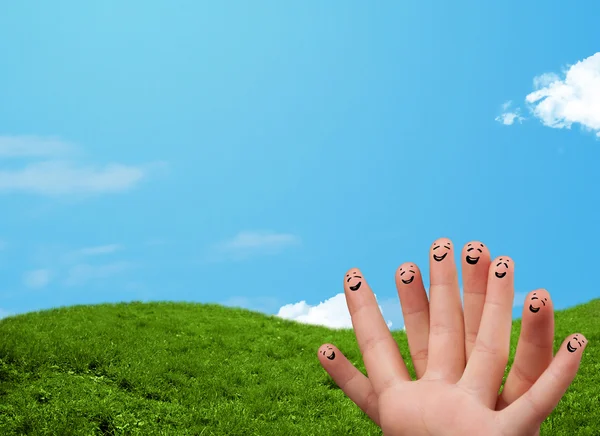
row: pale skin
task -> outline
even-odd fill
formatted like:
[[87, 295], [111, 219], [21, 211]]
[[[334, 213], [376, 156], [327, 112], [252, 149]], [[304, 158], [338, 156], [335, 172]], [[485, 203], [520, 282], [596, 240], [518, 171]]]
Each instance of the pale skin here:
[[493, 436], [531, 436], [539, 434], [540, 425], [556, 406], [575, 377], [587, 341], [582, 334], [574, 334], [567, 337], [554, 357], [552, 349], [554, 332], [553, 308], [548, 292], [541, 289], [528, 293], [523, 309], [522, 327], [514, 361], [501, 394], [498, 393], [508, 360], [514, 291], [514, 261], [505, 255], [492, 260], [488, 248], [476, 240], [466, 244], [461, 253], [463, 275], [464, 309], [461, 303], [453, 245], [449, 239], [441, 238], [430, 247], [430, 297], [428, 301], [420, 272], [414, 263], [405, 263], [396, 271], [396, 283], [404, 317], [409, 348], [417, 379], [413, 381], [378, 307], [376, 300], [362, 272], [354, 267], [344, 277], [345, 295], [358, 343], [369, 377], [362, 375], [333, 344], [325, 344], [319, 350], [318, 356], [324, 368], [338, 385], [387, 435], [434, 436], [481, 434]]

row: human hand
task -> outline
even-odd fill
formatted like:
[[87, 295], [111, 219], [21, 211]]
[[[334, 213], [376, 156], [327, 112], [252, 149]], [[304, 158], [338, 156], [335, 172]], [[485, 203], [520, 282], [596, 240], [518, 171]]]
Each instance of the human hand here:
[[[467, 244], [463, 250], [464, 324], [452, 247], [450, 240], [442, 239], [435, 242], [431, 251], [431, 302], [428, 303], [420, 274], [414, 264], [404, 264], [398, 271], [396, 277], [405, 320], [409, 346], [418, 380], [412, 383], [397, 347], [382, 318], [373, 295], [359, 270], [350, 270], [345, 278], [345, 292], [356, 335], [369, 375], [369, 380], [361, 373], [333, 346], [326, 344], [319, 349], [320, 362], [344, 392], [387, 433], [396, 434], [461, 434], [496, 434], [503, 429], [505, 434], [532, 435], [558, 402], [576, 374], [586, 340], [581, 334], [570, 337], [552, 362], [553, 320], [550, 300], [546, 291], [539, 290], [529, 295], [524, 311], [523, 326], [514, 363], [501, 396], [497, 395], [508, 358], [513, 294], [513, 268], [511, 259], [503, 256], [490, 265], [489, 252], [479, 242]], [[544, 372], [550, 360], [553, 364]], [[542, 377], [532, 386], [542, 372]]]

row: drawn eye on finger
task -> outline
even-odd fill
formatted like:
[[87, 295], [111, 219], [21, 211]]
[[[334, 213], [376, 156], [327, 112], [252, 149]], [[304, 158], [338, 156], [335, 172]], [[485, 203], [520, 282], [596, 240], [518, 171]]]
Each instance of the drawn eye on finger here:
[[352, 270], [346, 275], [345, 280], [346, 283], [348, 287], [351, 291], [355, 291], [359, 290], [362, 284], [363, 279], [361, 275], [359, 275], [358, 271], [354, 270]]
[[494, 273], [495, 277], [500, 278], [498, 279], [504, 278], [507, 274], [511, 260], [507, 257], [501, 257], [500, 256], [494, 265]]
[[329, 360], [334, 360], [335, 358], [335, 352], [332, 347], [328, 346], [327, 345], [326, 349], [322, 350], [321, 353], [324, 356]]
[[548, 301], [548, 297], [543, 297], [536, 292], [535, 291], [530, 299], [529, 311], [533, 313], [537, 313], [544, 307], [546, 307]]
[[442, 239], [434, 242], [432, 250], [432, 257], [436, 262], [440, 262], [444, 260], [447, 256], [451, 249], [451, 242], [445, 239]]
[[480, 259], [481, 255], [483, 252], [482, 248], [485, 246], [481, 243], [468, 243], [466, 251], [467, 252], [465, 260], [466, 260], [467, 264], [472, 265], [476, 265]]
[[568, 341], [566, 346], [567, 350], [571, 353], [573, 353], [583, 346], [583, 345], [587, 341], [581, 337], [577, 334], [573, 336], [573, 338]]
[[414, 265], [410, 265], [407, 267], [401, 267], [399, 268], [399, 272], [400, 278], [402, 283], [406, 285], [412, 283], [416, 275], [416, 271], [414, 269]]

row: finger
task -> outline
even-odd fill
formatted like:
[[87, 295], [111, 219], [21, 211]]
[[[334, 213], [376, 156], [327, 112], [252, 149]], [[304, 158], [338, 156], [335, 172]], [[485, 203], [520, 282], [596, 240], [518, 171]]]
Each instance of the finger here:
[[369, 379], [361, 372], [343, 355], [339, 349], [331, 344], [323, 344], [318, 351], [318, 357], [321, 364], [337, 385], [354, 403], [379, 426], [378, 398], [373, 388]]
[[514, 360], [503, 389], [496, 405], [496, 410], [501, 410], [525, 393], [537, 380], [550, 364], [553, 358], [554, 318], [553, 305], [548, 291], [539, 289], [528, 294], [525, 300], [522, 317], [522, 325]]
[[583, 352], [587, 345], [587, 340], [583, 335], [578, 333], [568, 337], [564, 342], [550, 365], [527, 392], [499, 413], [503, 426], [507, 431], [503, 434], [510, 435], [519, 435], [526, 434], [535, 428], [539, 428], [541, 424], [557, 405], [577, 374]]
[[348, 271], [344, 279], [344, 288], [347, 303], [358, 344], [361, 351], [367, 372], [375, 392], [379, 395], [386, 389], [399, 381], [407, 381], [411, 379], [401, 355], [397, 344], [393, 338], [389, 329], [384, 320], [374, 295], [359, 269], [353, 268]]
[[427, 366], [429, 331], [429, 303], [419, 268], [414, 263], [403, 263], [396, 273], [396, 285], [401, 305], [403, 315], [410, 353], [415, 370], [417, 379], [421, 378], [425, 371]]
[[489, 267], [491, 262], [489, 249], [484, 244], [478, 241], [472, 241], [463, 247], [461, 258], [462, 258], [463, 301], [464, 313], [465, 337], [465, 345], [466, 359], [468, 360], [473, 349], [479, 328], [485, 300]]
[[509, 257], [503, 256], [493, 261], [489, 270], [487, 290], [481, 322], [476, 342], [459, 384], [476, 395], [487, 407], [494, 408], [508, 359], [512, 322], [514, 263]]
[[430, 252], [430, 321], [429, 354], [427, 366], [427, 376], [434, 379], [441, 378], [453, 382], [458, 380], [464, 369], [465, 360], [464, 345], [464, 330], [462, 306], [452, 243], [448, 238], [440, 238], [432, 246]]

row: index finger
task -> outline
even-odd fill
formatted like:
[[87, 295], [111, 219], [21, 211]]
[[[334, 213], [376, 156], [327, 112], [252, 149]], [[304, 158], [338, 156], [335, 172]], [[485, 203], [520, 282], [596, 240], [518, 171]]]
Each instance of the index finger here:
[[347, 305], [350, 313], [357, 341], [363, 357], [368, 376], [377, 395], [399, 381], [407, 381], [411, 379], [401, 355], [397, 344], [393, 338], [389, 329], [384, 320], [374, 295], [359, 269], [353, 268], [348, 271], [344, 278], [344, 287]]

